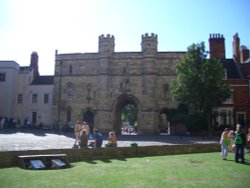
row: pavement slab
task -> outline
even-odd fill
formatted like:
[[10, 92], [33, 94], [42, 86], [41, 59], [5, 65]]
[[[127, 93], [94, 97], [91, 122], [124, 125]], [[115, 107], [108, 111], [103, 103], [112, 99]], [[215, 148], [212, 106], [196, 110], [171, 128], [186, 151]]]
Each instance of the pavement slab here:
[[[49, 130], [36, 130], [38, 129], [30, 130], [20, 130], [16, 129], [14, 130], [7, 129], [5, 130], [0, 130], [0, 151], [9, 151], [32, 150], [60, 149], [67, 149], [72, 148], [75, 140], [73, 132], [61, 133], [63, 132], [56, 132]], [[187, 144], [200, 144], [219, 143], [219, 138], [215, 138], [209, 139], [205, 137], [178, 136], [168, 135], [117, 135], [118, 141], [118, 147], [129, 147], [131, 143], [136, 143], [140, 146], [168, 145]], [[107, 135], [104, 135], [104, 140], [103, 147], [107, 142]]]

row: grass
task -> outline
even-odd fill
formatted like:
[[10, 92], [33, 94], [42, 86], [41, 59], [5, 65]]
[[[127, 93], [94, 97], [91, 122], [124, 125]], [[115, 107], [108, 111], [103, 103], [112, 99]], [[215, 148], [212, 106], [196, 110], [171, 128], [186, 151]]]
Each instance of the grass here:
[[234, 188], [245, 188], [250, 186], [250, 153], [245, 155], [247, 163], [245, 165], [233, 162], [233, 154], [230, 153], [227, 161], [221, 160], [220, 153], [214, 153], [191, 154], [183, 155], [173, 155], [135, 158], [131, 158], [96, 160], [90, 160], [72, 163], [72, 168], [57, 170], [27, 170], [17, 167], [0, 169], [0, 188], [7, 188], [11, 187], [16, 188], [52, 188], [56, 187], [63, 188], [76, 188], [80, 187], [89, 188], [132, 188], [134, 187], [139, 188], [143, 187], [148, 188], [190, 188], [215, 188], [219, 187]]

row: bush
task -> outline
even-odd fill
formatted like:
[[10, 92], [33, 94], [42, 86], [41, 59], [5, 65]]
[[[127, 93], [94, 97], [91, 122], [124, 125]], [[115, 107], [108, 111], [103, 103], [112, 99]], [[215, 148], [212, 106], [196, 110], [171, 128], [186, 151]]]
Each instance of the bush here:
[[188, 123], [189, 115], [187, 114], [179, 114], [175, 115], [172, 119], [171, 124], [183, 123], [186, 124]]
[[207, 131], [207, 124], [206, 120], [201, 114], [197, 113], [189, 115], [188, 120], [186, 125], [188, 130], [188, 131], [192, 132]]
[[176, 124], [181, 123], [185, 124], [188, 131], [191, 132], [207, 131], [207, 123], [205, 119], [201, 114], [197, 113], [189, 115], [187, 114], [178, 114], [173, 117], [171, 123], [172, 125]]

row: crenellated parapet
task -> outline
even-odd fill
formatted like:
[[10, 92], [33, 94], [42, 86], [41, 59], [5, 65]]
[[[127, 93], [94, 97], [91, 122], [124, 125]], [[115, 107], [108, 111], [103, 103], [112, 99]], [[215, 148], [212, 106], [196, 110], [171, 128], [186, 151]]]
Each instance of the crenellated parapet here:
[[104, 41], [108, 40], [114, 42], [114, 38], [115, 39], [113, 35], [108, 34], [106, 35], [103, 34], [99, 36], [99, 43], [100, 41]]
[[155, 55], [157, 53], [158, 41], [158, 36], [156, 34], [152, 33], [150, 35], [147, 33], [141, 36], [141, 41], [142, 53], [146, 55]]
[[158, 38], [157, 34], [152, 33], [150, 34], [146, 33], [142, 35], [142, 40], [149, 39], [153, 39], [157, 41], [157, 36]]

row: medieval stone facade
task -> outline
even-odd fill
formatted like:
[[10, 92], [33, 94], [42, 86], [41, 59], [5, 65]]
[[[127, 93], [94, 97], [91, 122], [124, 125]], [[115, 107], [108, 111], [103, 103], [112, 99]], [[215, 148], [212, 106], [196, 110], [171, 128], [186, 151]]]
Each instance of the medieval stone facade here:
[[54, 91], [53, 118], [54, 122], [59, 122], [62, 126], [70, 122], [74, 123], [78, 120], [88, 122], [92, 128], [97, 128], [104, 133], [113, 130], [119, 133], [121, 129], [121, 111], [125, 105], [132, 104], [137, 108], [137, 128], [139, 134], [151, 134], [158, 133], [161, 115], [163, 113], [167, 114], [167, 109], [176, 107], [178, 105], [171, 99], [169, 88], [170, 83], [176, 76], [176, 65], [185, 52], [158, 52], [157, 47], [158, 43], [156, 34], [146, 34], [141, 37], [141, 52], [114, 52], [115, 40], [114, 36], [108, 35], [99, 37], [99, 48], [98, 53], [82, 53], [60, 54], [56, 51], [55, 64]]

